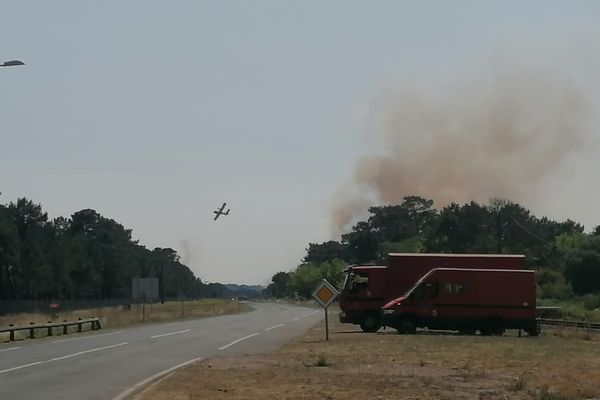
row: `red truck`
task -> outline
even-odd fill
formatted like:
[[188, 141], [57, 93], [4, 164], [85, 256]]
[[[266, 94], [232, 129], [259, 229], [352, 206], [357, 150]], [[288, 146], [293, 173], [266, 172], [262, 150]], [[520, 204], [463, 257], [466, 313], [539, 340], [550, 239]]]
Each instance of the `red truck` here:
[[492, 269], [523, 269], [525, 256], [521, 255], [469, 254], [437, 254], [415, 253], [389, 253], [388, 266], [356, 265], [347, 267], [345, 281], [339, 299], [339, 304], [341, 311], [339, 316], [340, 322], [345, 323], [359, 324], [364, 332], [375, 332], [381, 328], [381, 307], [391, 300], [400, 296], [413, 286], [421, 277], [434, 268], [469, 268]]
[[387, 303], [382, 310], [382, 321], [384, 325], [397, 329], [399, 333], [410, 334], [415, 332], [418, 326], [435, 330], [456, 330], [464, 334], [472, 334], [479, 330], [482, 335], [502, 335], [506, 329], [522, 329], [532, 336], [537, 336], [538, 332], [536, 320], [536, 287], [534, 270], [477, 269], [452, 268], [436, 268], [426, 274], [402, 296]]

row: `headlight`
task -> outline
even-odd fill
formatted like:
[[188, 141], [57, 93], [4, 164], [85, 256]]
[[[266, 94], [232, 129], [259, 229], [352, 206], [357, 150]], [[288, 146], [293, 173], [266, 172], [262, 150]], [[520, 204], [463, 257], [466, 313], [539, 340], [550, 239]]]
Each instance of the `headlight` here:
[[395, 313], [395, 310], [393, 309], [384, 309], [383, 312], [384, 315], [391, 315]]

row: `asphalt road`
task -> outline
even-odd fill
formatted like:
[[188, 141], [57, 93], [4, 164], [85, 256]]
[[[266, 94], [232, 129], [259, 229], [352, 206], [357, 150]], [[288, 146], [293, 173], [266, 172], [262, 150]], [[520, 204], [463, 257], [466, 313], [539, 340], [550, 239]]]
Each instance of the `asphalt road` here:
[[72, 399], [83, 400], [93, 399], [110, 400], [142, 381], [163, 371], [191, 360], [218, 355], [247, 354], [272, 351], [309, 328], [322, 318], [323, 312], [319, 310], [274, 303], [252, 303], [254, 310], [243, 314], [157, 324], [150, 324], [122, 330], [103, 330], [92, 333], [10, 343], [0, 345], [0, 398], [25, 400], [32, 399], [57, 400]]

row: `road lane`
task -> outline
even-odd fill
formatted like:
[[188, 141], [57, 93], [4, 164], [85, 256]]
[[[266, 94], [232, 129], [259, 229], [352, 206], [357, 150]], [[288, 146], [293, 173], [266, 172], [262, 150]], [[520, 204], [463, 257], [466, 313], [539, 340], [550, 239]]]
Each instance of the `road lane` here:
[[185, 320], [163, 324], [146, 325], [129, 329], [61, 339], [25, 341], [16, 346], [0, 346], [0, 387], [3, 398], [34, 399], [99, 399], [109, 400], [136, 384], [154, 375], [195, 358], [204, 358], [217, 355], [256, 353], [274, 350], [292, 338], [300, 334], [321, 319], [321, 314], [312, 309], [272, 303], [254, 303], [255, 310], [249, 313], [193, 320]]

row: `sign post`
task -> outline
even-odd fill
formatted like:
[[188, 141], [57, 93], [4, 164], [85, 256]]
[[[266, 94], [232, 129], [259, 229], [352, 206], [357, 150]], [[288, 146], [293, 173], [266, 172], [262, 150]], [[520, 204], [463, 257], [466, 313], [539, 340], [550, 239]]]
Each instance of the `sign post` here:
[[312, 294], [312, 296], [323, 308], [325, 313], [326, 333], [326, 340], [329, 340], [328, 317], [328, 308], [333, 302], [339, 294], [336, 288], [332, 285], [325, 279], [323, 279], [316, 288]]

